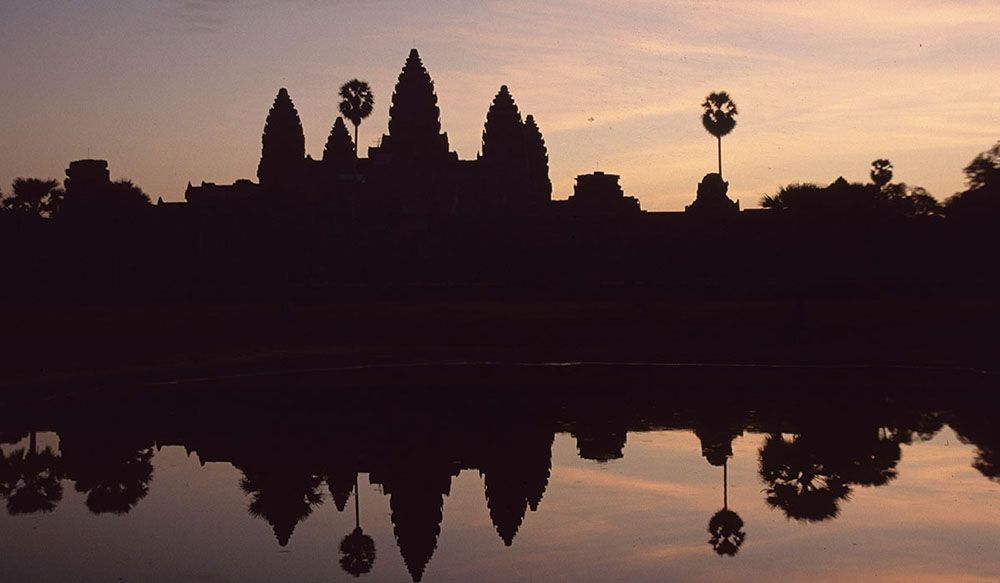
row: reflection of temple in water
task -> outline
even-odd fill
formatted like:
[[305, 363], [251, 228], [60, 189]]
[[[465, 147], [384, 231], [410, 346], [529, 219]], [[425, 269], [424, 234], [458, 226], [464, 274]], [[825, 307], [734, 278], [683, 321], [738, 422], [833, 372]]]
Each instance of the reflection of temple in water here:
[[[738, 390], [706, 400], [698, 391], [617, 393], [616, 403], [607, 403], [608, 392], [516, 391], [488, 397], [443, 391], [438, 397], [417, 390], [386, 399], [387, 393], [376, 391], [346, 397], [302, 388], [299, 399], [287, 401], [285, 388], [279, 391], [134, 394], [87, 398], [0, 414], [5, 441], [27, 445], [5, 447], [0, 465], [0, 492], [10, 513], [43, 512], [61, 504], [61, 480], [71, 480], [93, 513], [126, 513], [143, 501], [153, 477], [152, 455], [159, 446], [175, 444], [197, 452], [201, 461], [228, 462], [241, 471], [248, 512], [269, 525], [279, 546], [293, 545], [295, 528], [328, 499], [340, 511], [346, 511], [360, 473], [387, 496], [394, 539], [412, 580], [421, 581], [431, 562], [441, 534], [445, 498], [461, 470], [478, 470], [483, 480], [486, 511], [503, 546], [514, 546], [518, 533], [530, 528], [529, 512], [539, 509], [550, 480], [554, 436], [559, 432], [575, 437], [580, 458], [609, 464], [627, 454], [625, 447], [628, 432], [673, 429], [693, 431], [705, 462], [720, 469], [722, 508], [708, 521], [712, 549], [721, 555], [735, 556], [746, 538], [746, 527], [728, 502], [728, 470], [734, 441], [747, 431], [766, 436], [757, 454], [766, 503], [792, 520], [811, 522], [833, 519], [854, 489], [881, 487], [896, 478], [902, 444], [930, 437], [947, 422], [979, 450], [973, 466], [987, 478], [996, 479], [995, 461], [1000, 442], [983, 398], [946, 396], [929, 401], [926, 397], [883, 399], [877, 396], [852, 396], [839, 406], [810, 407], [810, 397], [775, 388], [767, 402], [757, 402], [752, 394]], [[358, 524], [342, 543], [343, 565], [348, 572], [367, 573], [374, 561], [374, 545]], [[59, 432], [59, 451], [37, 445], [32, 437], [38, 429]]]

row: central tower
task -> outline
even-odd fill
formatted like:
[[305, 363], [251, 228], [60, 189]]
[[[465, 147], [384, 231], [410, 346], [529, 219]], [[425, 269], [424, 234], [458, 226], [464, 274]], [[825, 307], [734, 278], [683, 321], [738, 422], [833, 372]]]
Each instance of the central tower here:
[[447, 133], [441, 132], [440, 113], [432, 79], [423, 65], [417, 50], [412, 49], [398, 78], [389, 112], [388, 135], [382, 137], [380, 155], [387, 157], [391, 163], [402, 162], [431, 163], [446, 160], [450, 157]]

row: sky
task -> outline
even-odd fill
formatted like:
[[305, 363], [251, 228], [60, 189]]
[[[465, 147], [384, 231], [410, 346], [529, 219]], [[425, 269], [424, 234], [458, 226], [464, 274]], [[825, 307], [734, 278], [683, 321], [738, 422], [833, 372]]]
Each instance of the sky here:
[[131, 178], [155, 199], [182, 200], [187, 181], [225, 183], [255, 177], [264, 120], [279, 87], [287, 87], [304, 123], [307, 152], [318, 159], [337, 112], [338, 86], [354, 77], [369, 81], [376, 95], [376, 110], [361, 126], [360, 146], [375, 145], [386, 129], [392, 88], [410, 48], [417, 47], [436, 85], [443, 127], [460, 158], [476, 158], [487, 110], [501, 83], [508, 85], [522, 113], [534, 115], [548, 145], [554, 199], [569, 197], [576, 176], [598, 170], [621, 175], [622, 187], [648, 210], [680, 210], [692, 201], [702, 175], [716, 170], [716, 142], [700, 125], [701, 103], [709, 92], [727, 90], [739, 107], [738, 126], [723, 142], [723, 169], [732, 197], [753, 208], [762, 196], [792, 182], [867, 181], [871, 160], [888, 157], [895, 165], [895, 180], [925, 187], [940, 200], [964, 188], [963, 166], [1000, 139], [1000, 3], [995, 0], [843, 0], [836, 2], [781, 0], [484, 1], [462, 0], [89, 0], [0, 0], [0, 191], [18, 176], [62, 178], [69, 161], [88, 157], [108, 159], [113, 178]]

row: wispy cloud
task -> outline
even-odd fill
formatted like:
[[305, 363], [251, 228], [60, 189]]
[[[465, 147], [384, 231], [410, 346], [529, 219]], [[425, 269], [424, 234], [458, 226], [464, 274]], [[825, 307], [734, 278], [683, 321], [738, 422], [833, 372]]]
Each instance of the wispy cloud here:
[[209, 32], [217, 32], [231, 23], [238, 9], [246, 3], [239, 0], [184, 0], [167, 8], [167, 15], [186, 29], [194, 31]]

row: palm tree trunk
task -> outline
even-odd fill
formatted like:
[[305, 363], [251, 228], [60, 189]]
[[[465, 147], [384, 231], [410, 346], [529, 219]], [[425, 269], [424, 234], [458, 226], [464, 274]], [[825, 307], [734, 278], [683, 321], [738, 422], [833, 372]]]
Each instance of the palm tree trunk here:
[[355, 480], [355, 498], [356, 520], [356, 528], [360, 530], [359, 507], [359, 500], [358, 477], [356, 473]]
[[720, 179], [722, 176], [722, 157], [721, 140], [721, 136], [717, 136], [718, 146], [718, 163]]
[[358, 156], [359, 149], [358, 140], [358, 136], [359, 124], [355, 124], [354, 123], [355, 127], [354, 146], [356, 159]]
[[728, 510], [728, 458], [724, 463], [724, 508]]

